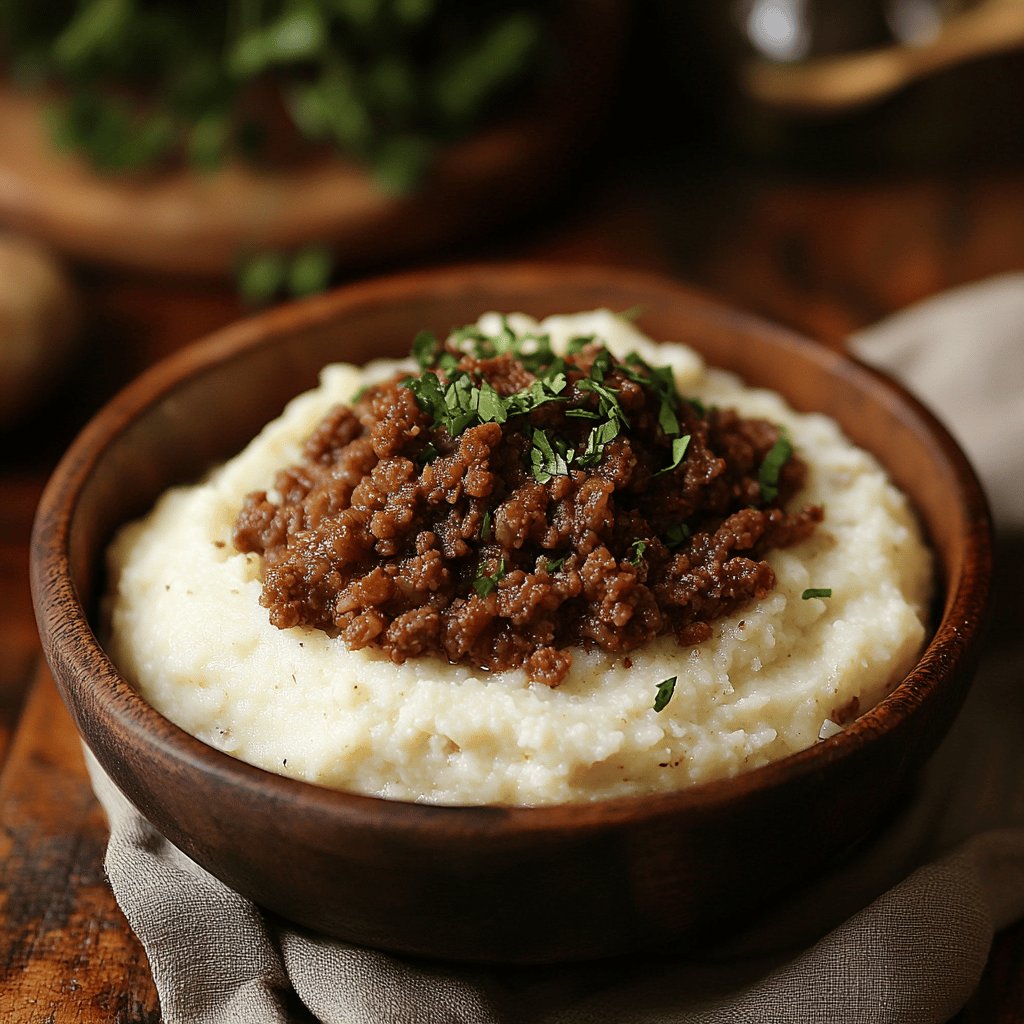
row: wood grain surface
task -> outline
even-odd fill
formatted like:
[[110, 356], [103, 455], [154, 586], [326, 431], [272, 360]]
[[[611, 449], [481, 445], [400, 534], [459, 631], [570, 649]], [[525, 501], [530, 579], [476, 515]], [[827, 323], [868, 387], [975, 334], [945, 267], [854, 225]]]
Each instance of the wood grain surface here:
[[160, 1014], [146, 958], [117, 907], [102, 870], [106, 823], [88, 784], [78, 738], [46, 669], [40, 669], [32, 686], [0, 782], [0, 887], [4, 930], [0, 950], [0, 1020], [11, 1022], [117, 1021], [121, 1024], [156, 1024]]

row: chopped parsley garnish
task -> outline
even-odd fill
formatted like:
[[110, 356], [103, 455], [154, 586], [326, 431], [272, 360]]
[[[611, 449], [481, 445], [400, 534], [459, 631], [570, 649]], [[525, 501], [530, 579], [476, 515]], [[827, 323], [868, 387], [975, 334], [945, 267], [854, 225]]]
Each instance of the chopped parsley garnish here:
[[502, 316], [501, 329], [496, 335], [490, 336], [481, 331], [475, 324], [452, 331], [450, 341], [461, 351], [469, 351], [476, 359], [491, 359], [506, 354], [511, 354], [526, 368], [532, 372], [539, 372], [560, 359], [553, 354], [548, 334], [525, 333], [518, 335], [509, 323], [507, 317]]
[[613, 358], [608, 349], [602, 346], [595, 354], [589, 373], [589, 379], [598, 384], [602, 383], [608, 373], [612, 368], [613, 362]]
[[803, 600], [807, 600], [815, 598], [830, 598], [832, 595], [832, 588], [807, 588], [802, 592], [801, 596]]
[[[677, 435], [680, 429], [678, 419], [671, 403], [663, 399], [660, 404], [659, 411], [659, 425], [666, 435], [670, 436]], [[689, 435], [687, 435], [687, 442], [689, 439]]]
[[665, 531], [664, 541], [666, 545], [670, 550], [674, 550], [684, 545], [691, 535], [689, 527], [684, 524], [674, 524]]
[[772, 501], [778, 496], [778, 486], [780, 474], [783, 467], [793, 454], [793, 446], [787, 437], [783, 433], [767, 453], [760, 467], [758, 476], [761, 493], [765, 500]]
[[532, 433], [532, 445], [530, 457], [533, 476], [541, 483], [547, 483], [555, 476], [569, 476], [569, 465], [575, 457], [575, 451], [567, 446], [566, 442], [557, 437], [550, 439], [544, 430], [534, 429]]
[[576, 386], [579, 391], [594, 393], [598, 398], [598, 413], [601, 417], [616, 421], [622, 429], [628, 429], [629, 422], [622, 408], [616, 391], [603, 383], [590, 377], [579, 381]]
[[433, 442], [427, 442], [420, 453], [419, 460], [421, 465], [425, 465], [431, 462], [441, 454]]
[[567, 386], [567, 379], [564, 373], [559, 370], [549, 377], [540, 377], [536, 380], [526, 389], [500, 400], [503, 403], [508, 416], [524, 415], [547, 402], [560, 400], [560, 396]]
[[433, 417], [434, 425], [444, 427], [453, 439], [474, 423], [496, 422], [501, 423], [506, 421], [509, 411], [505, 403], [492, 386], [486, 380], [479, 386], [475, 385], [469, 375], [455, 370], [451, 371], [446, 384], [442, 384], [436, 373], [431, 370], [427, 370], [418, 377], [410, 377], [403, 382], [415, 395], [420, 406]]
[[473, 582], [474, 589], [480, 598], [485, 598], [496, 589], [499, 580], [503, 578], [506, 572], [506, 564], [503, 556], [499, 562], [498, 568], [493, 575], [489, 575], [480, 570]]
[[568, 354], [573, 355], [577, 354], [596, 340], [592, 334], [587, 336], [578, 336], [570, 339], [567, 345], [567, 350]]
[[592, 429], [589, 434], [584, 452], [578, 458], [576, 464], [584, 468], [591, 468], [599, 465], [603, 457], [605, 446], [618, 435], [620, 428], [618, 422], [614, 419], [609, 419]]
[[491, 540], [492, 531], [492, 512], [488, 510], [483, 513], [480, 530], [480, 538], [485, 541]]
[[692, 436], [688, 434], [673, 439], [672, 446], [672, 460], [670, 464], [658, 471], [653, 475], [657, 476], [675, 469], [681, 462], [689, 445]]
[[508, 415], [508, 411], [501, 398], [496, 391], [488, 382], [484, 381], [475, 393], [477, 415], [482, 422], [491, 422], [502, 423], [506, 421]]
[[659, 399], [659, 408], [658, 423], [667, 437], [675, 436], [681, 433], [677, 413], [680, 402], [680, 397], [676, 388], [674, 374], [670, 366], [652, 367], [636, 353], [630, 353], [626, 358], [623, 371], [634, 382], [652, 389]]
[[654, 712], [661, 712], [667, 705], [673, 696], [676, 683], [678, 677], [674, 676], [661, 681], [658, 685], [653, 706]]
[[[563, 430], [527, 424], [529, 469], [534, 479], [545, 485], [558, 476], [570, 476], [572, 471], [593, 469], [601, 464], [609, 444], [630, 429], [630, 421], [621, 402], [616, 373], [638, 384], [656, 404], [659, 450], [662, 438], [670, 448], [670, 458], [654, 474], [656, 478], [680, 467], [692, 442], [692, 434], [683, 432], [682, 420], [705, 413], [700, 401], [680, 397], [671, 366], [654, 367], [635, 352], [620, 362], [593, 335], [573, 337], [567, 345], [569, 359], [588, 349], [594, 350], [585, 376], [579, 377], [580, 368], [553, 352], [548, 334], [518, 333], [503, 316], [499, 330], [491, 336], [475, 325], [453, 331], [446, 343], [424, 330], [414, 340], [413, 353], [422, 373], [403, 382], [413, 392], [421, 408], [454, 439], [470, 426], [487, 423], [503, 424], [513, 418], [527, 416], [549, 402], [563, 403]], [[504, 396], [479, 375], [459, 368], [462, 352], [477, 359], [515, 358], [534, 378], [526, 387]], [[776, 499], [781, 470], [794, 451], [788, 438], [783, 432], [764, 458], [757, 475], [764, 501]], [[683, 523], [670, 526], [660, 538], [671, 551], [683, 547], [692, 535]], [[590, 429], [582, 436], [567, 429], [571, 421], [590, 421]], [[643, 557], [643, 547], [632, 547], [630, 558], [637, 565]], [[437, 449], [429, 443], [424, 450], [424, 462], [436, 456]], [[490, 521], [485, 517], [480, 536], [490, 532]]]
[[544, 567], [549, 574], [553, 574], [559, 570], [560, 570], [565, 560], [565, 556], [555, 559], [550, 559], [545, 556], [544, 561]]
[[630, 549], [630, 554], [628, 559], [634, 566], [638, 566], [643, 560], [647, 545], [645, 541], [639, 539], [632, 542]]
[[423, 330], [417, 334], [412, 344], [411, 352], [421, 370], [425, 370], [430, 366], [434, 365], [442, 347], [438, 338], [431, 332]]
[[480, 344], [488, 343], [489, 339], [476, 325], [467, 325], [453, 330], [450, 335], [450, 341], [458, 348], [463, 349], [466, 342], [471, 341]]

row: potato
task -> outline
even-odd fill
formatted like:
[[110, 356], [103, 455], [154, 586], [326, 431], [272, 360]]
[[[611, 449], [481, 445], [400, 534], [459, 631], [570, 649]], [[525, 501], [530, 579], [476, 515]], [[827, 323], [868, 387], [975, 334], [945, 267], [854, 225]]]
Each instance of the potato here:
[[59, 262], [37, 242], [15, 235], [0, 235], [0, 424], [9, 424], [29, 410], [56, 380], [62, 367], [73, 349], [79, 322], [79, 305], [74, 288]]

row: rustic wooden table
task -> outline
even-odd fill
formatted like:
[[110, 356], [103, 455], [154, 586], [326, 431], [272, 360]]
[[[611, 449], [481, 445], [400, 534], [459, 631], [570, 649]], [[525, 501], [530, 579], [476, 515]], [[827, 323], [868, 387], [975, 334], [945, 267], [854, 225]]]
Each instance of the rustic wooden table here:
[[[229, 291], [208, 285], [153, 281], [108, 272], [78, 270], [88, 309], [88, 328], [81, 355], [64, 386], [34, 417], [0, 435], [0, 819], [0, 1020], [10, 1022], [154, 1024], [161, 1018], [145, 958], [113, 900], [103, 877], [104, 822], [87, 784], [78, 741], [41, 661], [26, 578], [32, 513], [49, 471], [79, 425], [113, 390], [154, 360], [243, 313]], [[746, 169], [736, 160], [665, 171], [592, 176], [532, 220], [490, 241], [445, 254], [445, 260], [523, 257], [621, 264], [660, 270], [707, 288], [736, 305], [786, 323], [838, 348], [849, 331], [943, 288], [1024, 266], [1024, 169], [890, 175], [867, 182], [807, 180]], [[1003, 1024], [1024, 1020], [1024, 928], [1023, 923], [999, 935], [979, 991], [956, 1019], [959, 1024]]]

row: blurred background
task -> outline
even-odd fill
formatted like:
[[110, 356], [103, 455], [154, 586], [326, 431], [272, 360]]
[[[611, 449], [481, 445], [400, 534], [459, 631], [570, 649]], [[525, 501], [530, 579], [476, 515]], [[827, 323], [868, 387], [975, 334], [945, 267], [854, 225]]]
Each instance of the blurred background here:
[[[664, 272], [839, 349], [853, 331], [953, 286], [1024, 268], [1024, 0], [447, 0], [0, 0], [0, 718], [0, 759], [6, 758], [39, 653], [26, 579], [31, 518], [47, 475], [78, 429], [117, 389], [157, 359], [252, 311], [382, 272], [476, 260], [536, 259], [621, 265]], [[1016, 989], [994, 980], [983, 1000], [1013, 990], [1020, 1013], [1024, 932], [1016, 930]], [[974, 1006], [962, 1019], [996, 1019]]]
[[534, 257], [660, 268], [830, 344], [910, 302], [963, 282], [1019, 267], [1024, 257], [1024, 4], [1019, 0], [594, 0], [244, 0], [184, 3], [168, 0], [0, 0], [0, 316], [10, 325], [0, 345], [0, 415], [5, 465], [38, 465], [66, 446], [72, 426], [152, 360], [255, 308], [377, 273], [425, 264]]

